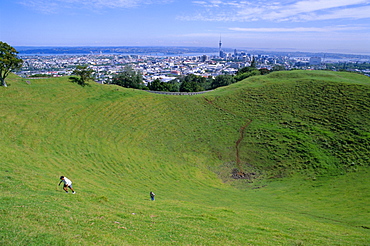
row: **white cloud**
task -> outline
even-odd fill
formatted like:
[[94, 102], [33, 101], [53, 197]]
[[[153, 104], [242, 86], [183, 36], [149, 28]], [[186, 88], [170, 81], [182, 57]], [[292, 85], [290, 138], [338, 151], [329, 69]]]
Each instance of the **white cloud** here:
[[47, 13], [54, 13], [57, 8], [58, 10], [59, 4], [55, 2], [51, 2], [47, 0], [32, 0], [26, 1], [27, 0], [19, 2], [22, 5], [35, 9], [40, 12]]
[[302, 19], [309, 20], [324, 20], [339, 19], [343, 18], [352, 19], [363, 19], [370, 18], [370, 6], [362, 6], [364, 7], [350, 8], [342, 9], [334, 11], [330, 11], [324, 14], [320, 15], [315, 15], [306, 17], [302, 17]]
[[[125, 8], [134, 7], [145, 4], [147, 5], [152, 4], [159, 4], [172, 2], [172, 0], [84, 0], [85, 5], [90, 5], [100, 7], [119, 8]], [[71, 0], [77, 2], [82, 2], [79, 0]], [[64, 0], [67, 1], [69, 0]]]
[[19, 2], [19, 3], [25, 6], [30, 7], [44, 13], [52, 13], [56, 12], [61, 9], [80, 8], [96, 9], [109, 8], [130, 8], [140, 6], [140, 5], [159, 4], [169, 3], [174, 0], [53, 0], [55, 1], [47, 0], [23, 0]]
[[[262, 16], [262, 19], [267, 19], [279, 21], [305, 21], [309, 20], [332, 19], [350, 18], [357, 19], [362, 18], [369, 18], [370, 12], [364, 17], [364, 14], [358, 15], [360, 11], [363, 13], [363, 8], [368, 9], [370, 6], [365, 6], [370, 2], [367, 0], [355, 0], [351, 1], [345, 0], [319, 0], [315, 1], [299, 1], [293, 4], [284, 6], [279, 6], [279, 8], [273, 11], [269, 11], [265, 13], [266, 15]], [[347, 13], [346, 15], [343, 15], [343, 11]], [[362, 5], [359, 7], [358, 5]]]
[[351, 6], [359, 4], [364, 4], [369, 3], [368, 1], [364, 0], [352, 0], [350, 1], [346, 0], [318, 0], [314, 1], [299, 1], [292, 5], [293, 9], [296, 9], [298, 13], [315, 11], [329, 9], [334, 8]]
[[294, 33], [301, 32], [327, 32], [340, 31], [344, 31], [351, 30], [349, 31], [358, 30], [366, 29], [362, 27], [344, 26], [338, 26], [336, 27], [308, 27], [310, 28], [305, 27], [285, 28], [243, 28], [237, 27], [229, 28], [229, 30], [241, 32], [259, 32], [263, 33], [274, 32], [280, 32], [278, 33], [285, 32], [296, 32]]
[[315, 20], [338, 19], [355, 19], [370, 18], [370, 0], [315, 0], [289, 1], [285, 2], [283, 0], [272, 2], [268, 0], [252, 1], [220, 1], [205, 0], [203, 1], [193, 1], [194, 4], [199, 6], [196, 14], [188, 16], [182, 16], [177, 19], [184, 20], [215, 21], [240, 21], [238, 22], [249, 21], [265, 20], [272, 21], [308, 21]]

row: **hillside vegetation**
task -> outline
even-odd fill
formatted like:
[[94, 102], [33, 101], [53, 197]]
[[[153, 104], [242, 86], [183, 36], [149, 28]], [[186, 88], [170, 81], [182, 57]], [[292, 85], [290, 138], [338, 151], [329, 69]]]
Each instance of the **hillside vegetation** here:
[[[161, 95], [110, 85], [92, 84], [84, 87], [69, 82], [67, 78], [54, 78], [27, 80], [12, 75], [7, 81], [9, 88], [0, 88], [0, 176], [1, 199], [0, 204], [0, 244], [9, 245], [367, 245], [370, 241], [370, 181], [369, 177], [370, 131], [370, 78], [357, 74], [322, 71], [290, 71], [249, 78], [238, 83], [203, 94], [192, 96], [177, 96]], [[66, 194], [57, 185], [61, 174], [71, 179], [77, 194]], [[150, 190], [157, 194], [155, 202], [149, 200]]]

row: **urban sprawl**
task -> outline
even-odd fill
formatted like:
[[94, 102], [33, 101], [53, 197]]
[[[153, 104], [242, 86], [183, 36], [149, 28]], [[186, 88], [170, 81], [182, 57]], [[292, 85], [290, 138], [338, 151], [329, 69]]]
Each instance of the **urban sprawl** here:
[[[345, 70], [362, 73], [369, 76], [370, 72], [370, 60], [354, 60], [348, 59], [344, 62], [342, 61], [326, 59], [321, 57], [296, 57], [269, 55], [250, 54], [246, 52], [239, 52], [235, 49], [233, 52], [227, 53], [220, 49], [216, 54], [208, 55], [168, 55], [164, 56], [136, 54], [137, 55], [121, 54], [94, 54], [72, 55], [38, 55], [34, 54], [30, 55], [20, 55], [24, 62], [22, 69], [16, 73], [22, 77], [63, 76], [70, 76], [77, 65], [86, 65], [94, 71], [94, 80], [102, 84], [109, 83], [114, 76], [118, 74], [128, 66], [142, 74], [144, 83], [152, 82], [156, 79], [167, 82], [182, 76], [190, 74], [206, 77], [214, 77], [224, 74], [234, 75], [241, 67], [251, 66], [253, 59], [257, 69], [264, 68], [270, 70], [314, 69]], [[348, 65], [360, 63], [368, 66], [362, 66], [363, 69], [354, 67]], [[327, 64], [331, 64], [330, 68]]]

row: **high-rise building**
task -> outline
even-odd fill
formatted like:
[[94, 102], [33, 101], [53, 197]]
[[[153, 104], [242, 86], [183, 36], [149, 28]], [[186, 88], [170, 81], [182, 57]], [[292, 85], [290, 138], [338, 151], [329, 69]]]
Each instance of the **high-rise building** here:
[[222, 44], [221, 37], [220, 35], [219, 48], [219, 55], [222, 59], [224, 55], [224, 54], [222, 50]]

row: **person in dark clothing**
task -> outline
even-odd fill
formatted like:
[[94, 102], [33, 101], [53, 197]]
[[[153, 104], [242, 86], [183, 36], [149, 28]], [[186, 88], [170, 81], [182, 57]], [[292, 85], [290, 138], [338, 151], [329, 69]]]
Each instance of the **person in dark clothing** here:
[[152, 192], [150, 192], [150, 197], [153, 202], [155, 199], [155, 194]]

